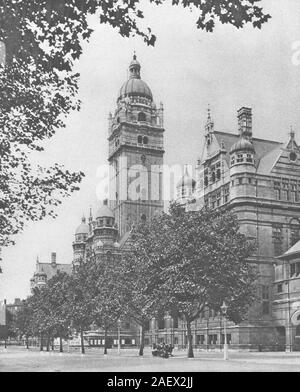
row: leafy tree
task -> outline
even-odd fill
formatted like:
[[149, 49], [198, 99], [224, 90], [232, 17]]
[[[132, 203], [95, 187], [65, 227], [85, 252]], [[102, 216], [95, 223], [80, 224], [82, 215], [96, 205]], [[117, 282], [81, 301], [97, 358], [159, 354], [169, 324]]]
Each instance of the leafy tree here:
[[51, 333], [51, 338], [58, 337], [60, 341], [60, 352], [63, 352], [63, 338], [68, 337], [69, 331], [68, 306], [68, 291], [70, 279], [70, 276], [65, 273], [58, 271], [47, 283], [46, 293], [47, 297], [47, 302], [46, 302], [49, 307], [48, 311], [51, 316], [51, 325], [50, 329]]
[[96, 261], [96, 257], [92, 257], [85, 265], [85, 271], [87, 278], [87, 282], [89, 289], [86, 293], [87, 299], [92, 306], [92, 317], [93, 325], [96, 325], [104, 331], [104, 338], [105, 342], [104, 349], [104, 354], [107, 354], [107, 339], [108, 331], [113, 329], [116, 325], [123, 312], [120, 297], [121, 293], [118, 289], [118, 285], [116, 285], [118, 275], [117, 273], [119, 261], [118, 257], [108, 256], [110, 257], [102, 257], [101, 261]]
[[49, 290], [47, 284], [46, 286], [34, 289], [32, 295], [27, 300], [29, 306], [33, 315], [32, 320], [32, 329], [34, 336], [40, 336], [40, 350], [43, 351], [44, 347], [44, 341], [46, 341], [46, 347], [47, 351], [50, 351], [50, 347], [51, 339], [53, 333], [55, 321], [53, 318], [52, 307], [51, 309]]
[[203, 210], [195, 212], [185, 212], [180, 206], [173, 204], [170, 208], [169, 214], [162, 214], [140, 228], [139, 234], [136, 239], [135, 249], [136, 255], [133, 259], [133, 270], [141, 265], [147, 265], [143, 275], [146, 295], [155, 296], [164, 301], [164, 306], [172, 312], [176, 312], [187, 325], [188, 351], [188, 357], [193, 357], [192, 338], [192, 322], [197, 319], [206, 306], [219, 310], [223, 300], [228, 304], [228, 317], [237, 323], [244, 317], [249, 306], [254, 298], [254, 282], [256, 278], [255, 268], [247, 260], [254, 250], [254, 244], [239, 232], [239, 225], [234, 215], [228, 211], [212, 210]]
[[126, 316], [134, 320], [140, 327], [140, 344], [139, 355], [143, 357], [144, 347], [144, 340], [145, 332], [152, 318], [163, 313], [165, 301], [163, 299], [158, 285], [160, 270], [153, 268], [158, 259], [158, 254], [157, 249], [152, 241], [152, 231], [155, 227], [150, 224], [141, 224], [134, 229], [131, 238], [131, 249], [123, 258], [119, 271], [119, 276], [116, 280], [116, 284], [119, 288], [119, 292], [123, 303], [124, 311]]
[[85, 353], [84, 340], [84, 331], [89, 329], [93, 321], [93, 309], [94, 304], [91, 300], [91, 292], [93, 292], [94, 288], [90, 286], [90, 277], [87, 271], [86, 265], [82, 265], [77, 269], [76, 273], [72, 274], [69, 281], [68, 285], [67, 294], [67, 301], [66, 305], [67, 317], [68, 322], [72, 329], [76, 330], [76, 332], [80, 334], [81, 346], [81, 351], [83, 355]]
[[34, 315], [33, 310], [29, 305], [27, 300], [23, 301], [23, 305], [18, 311], [16, 315], [15, 324], [15, 328], [18, 335], [20, 339], [25, 336], [26, 344], [26, 348], [29, 349], [29, 337], [34, 335], [33, 334], [33, 329], [32, 327]]

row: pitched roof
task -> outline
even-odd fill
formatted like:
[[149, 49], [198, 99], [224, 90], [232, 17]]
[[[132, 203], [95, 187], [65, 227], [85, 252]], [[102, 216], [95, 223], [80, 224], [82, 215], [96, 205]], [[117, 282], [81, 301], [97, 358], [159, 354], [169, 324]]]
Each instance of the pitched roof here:
[[299, 257], [300, 255], [300, 241], [299, 241], [295, 244], [282, 255], [276, 258], [281, 259], [287, 259], [292, 258], [298, 255]]
[[282, 152], [282, 146], [281, 144], [273, 150], [268, 153], [260, 159], [257, 170], [260, 174], [269, 174], [271, 171], [275, 163], [276, 163], [280, 156]]
[[[255, 154], [257, 165], [257, 169], [260, 173], [262, 169], [267, 174], [267, 166], [271, 171], [272, 166], [275, 162], [280, 150], [283, 146], [283, 143], [275, 141], [268, 140], [256, 138], [252, 138], [252, 142], [255, 150]], [[225, 132], [215, 131], [214, 134], [218, 143], [220, 146], [223, 144], [225, 151], [229, 152], [232, 146], [239, 140], [240, 136], [237, 134], [233, 134]], [[226, 154], [226, 159], [229, 160], [229, 154]], [[263, 163], [260, 161], [264, 159]]]
[[35, 272], [42, 272], [46, 274], [48, 280], [52, 278], [57, 272], [64, 272], [68, 274], [71, 274], [72, 270], [72, 264], [61, 264], [55, 263], [57, 264], [47, 263], [38, 263], [37, 266], [37, 271]]

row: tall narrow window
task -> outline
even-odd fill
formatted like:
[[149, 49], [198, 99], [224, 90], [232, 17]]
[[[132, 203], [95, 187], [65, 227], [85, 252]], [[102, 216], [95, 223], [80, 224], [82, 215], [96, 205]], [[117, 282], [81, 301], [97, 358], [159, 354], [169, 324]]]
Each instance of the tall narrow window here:
[[146, 121], [146, 114], [142, 112], [141, 111], [138, 115], [138, 121]]
[[275, 198], [276, 200], [280, 200], [281, 196], [280, 189], [276, 189], [274, 190]]
[[282, 254], [282, 244], [283, 240], [282, 231], [282, 226], [279, 224], [274, 224], [273, 227], [272, 234], [274, 246], [274, 256], [278, 256]]
[[262, 285], [262, 314], [264, 315], [268, 315], [270, 312], [269, 295], [269, 286], [265, 285]]

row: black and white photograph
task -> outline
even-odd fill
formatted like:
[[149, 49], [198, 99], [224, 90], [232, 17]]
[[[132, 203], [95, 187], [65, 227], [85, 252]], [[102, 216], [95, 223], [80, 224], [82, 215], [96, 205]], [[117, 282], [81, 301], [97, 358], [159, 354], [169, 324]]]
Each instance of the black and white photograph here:
[[150, 390], [161, 388], [200, 390], [199, 373], [300, 372], [300, 1], [294, 0], [0, 0], [0, 373], [31, 372], [100, 373], [104, 390]]

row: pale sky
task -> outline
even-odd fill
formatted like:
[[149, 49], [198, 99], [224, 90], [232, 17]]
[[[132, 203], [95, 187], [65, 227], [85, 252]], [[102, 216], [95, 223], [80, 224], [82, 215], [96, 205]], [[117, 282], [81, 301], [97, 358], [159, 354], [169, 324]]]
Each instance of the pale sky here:
[[45, 145], [46, 151], [33, 158], [48, 166], [54, 162], [62, 163], [71, 170], [83, 170], [86, 176], [79, 191], [66, 200], [58, 210], [58, 218], [29, 224], [22, 233], [15, 237], [16, 245], [3, 250], [3, 273], [0, 277], [0, 300], [7, 298], [10, 302], [16, 297], [25, 298], [29, 293], [29, 282], [34, 272], [37, 254], [41, 262], [49, 262], [51, 252], [57, 252], [57, 262], [72, 263], [72, 244], [75, 229], [79, 225], [83, 213], [87, 214], [91, 204], [95, 210], [100, 201], [96, 199], [97, 167], [106, 162], [108, 147], [107, 143], [108, 113], [114, 110], [118, 92], [122, 84], [127, 78], [127, 69], [135, 49], [142, 67], [141, 74], [152, 90], [156, 104], [163, 101], [165, 110], [165, 164], [194, 164], [201, 153], [203, 132], [208, 102], [211, 107], [216, 129], [237, 132], [236, 110], [242, 106], [253, 107], [253, 133], [255, 137], [286, 141], [291, 124], [300, 143], [300, 65], [292, 61], [295, 48], [300, 48], [300, 0], [264, 0], [265, 8], [273, 17], [260, 31], [247, 27], [240, 31], [230, 26], [219, 26], [213, 34], [197, 30], [195, 24], [197, 15], [179, 7], [163, 6], [157, 7], [153, 5], [145, 7], [145, 21], [157, 36], [157, 42], [154, 48], [146, 46], [140, 38], [124, 39], [112, 28], [93, 22], [95, 31], [89, 44], [84, 44], [84, 53], [77, 68], [81, 75], [80, 92], [82, 107], [81, 113], [73, 113], [68, 120], [67, 129], [61, 131]]

